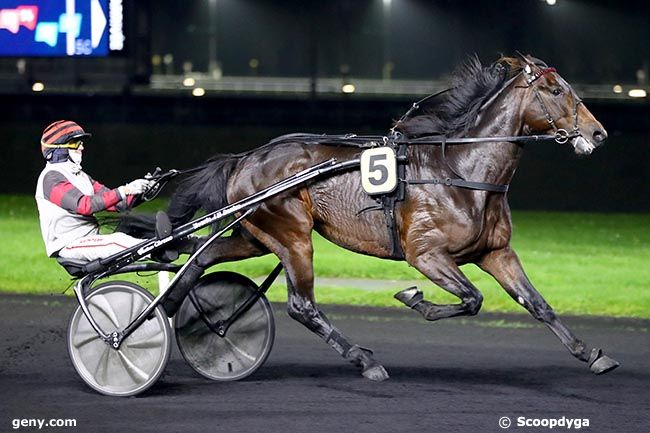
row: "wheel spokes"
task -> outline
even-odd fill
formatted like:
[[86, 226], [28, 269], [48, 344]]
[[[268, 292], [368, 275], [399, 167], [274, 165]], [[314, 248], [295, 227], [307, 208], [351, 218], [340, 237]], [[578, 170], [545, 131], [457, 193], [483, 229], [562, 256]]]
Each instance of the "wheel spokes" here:
[[237, 353], [252, 362], [255, 362], [256, 358], [253, 356], [249, 354], [235, 344], [233, 343], [231, 339], [227, 337], [223, 337], [224, 341], [229, 344], [232, 349]]
[[73, 346], [78, 349], [93, 341], [99, 340], [97, 333], [93, 330], [75, 334], [73, 342]]
[[102, 353], [100, 358], [94, 371], [93, 376], [98, 384], [103, 385], [107, 383], [108, 379], [107, 375], [108, 369], [108, 359], [110, 355], [110, 349], [105, 348]]
[[131, 338], [129, 338], [124, 342], [124, 346], [131, 348], [142, 349], [155, 348], [160, 347], [164, 343], [165, 337], [163, 330], [159, 329], [155, 334], [143, 336], [136, 340], [131, 341]]
[[131, 308], [128, 318], [130, 324], [146, 307], [144, 300], [141, 296], [134, 295], [133, 293], [131, 303]]
[[124, 368], [134, 382], [139, 383], [146, 381], [149, 377], [149, 375], [137, 366], [126, 356], [122, 350], [118, 350], [117, 352]]
[[105, 296], [101, 295], [91, 297], [89, 304], [94, 307], [100, 312], [107, 318], [108, 318], [116, 329], [120, 329], [119, 320], [116, 314], [111, 305], [108, 301]]

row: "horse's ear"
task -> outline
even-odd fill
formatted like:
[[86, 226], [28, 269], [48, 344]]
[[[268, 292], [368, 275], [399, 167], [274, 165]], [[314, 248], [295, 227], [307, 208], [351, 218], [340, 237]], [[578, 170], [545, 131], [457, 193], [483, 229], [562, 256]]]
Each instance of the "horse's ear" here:
[[492, 70], [501, 77], [507, 76], [510, 72], [511, 68], [510, 62], [505, 58], [501, 58], [492, 65]]
[[493, 63], [492, 67], [495, 72], [499, 74], [503, 74], [508, 77], [514, 71], [521, 69], [520, 63], [517, 58], [509, 57], [502, 57]]
[[523, 71], [525, 75], [527, 80], [530, 80], [530, 78], [533, 74], [534, 71], [537, 67], [534, 61], [530, 57], [523, 54], [516, 49], [516, 54], [520, 60], [520, 66]]
[[516, 50], [515, 49], [515, 53], [518, 58], [526, 64], [530, 64], [531, 63], [529, 59], [523, 54], [520, 51]]

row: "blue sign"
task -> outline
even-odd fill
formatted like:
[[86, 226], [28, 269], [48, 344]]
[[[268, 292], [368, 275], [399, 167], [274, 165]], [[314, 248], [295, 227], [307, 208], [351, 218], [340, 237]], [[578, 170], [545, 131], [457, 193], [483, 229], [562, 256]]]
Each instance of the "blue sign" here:
[[24, 57], [23, 56], [107, 56], [110, 50], [122, 50], [124, 37], [122, 30], [122, 0], [0, 0], [0, 56]]

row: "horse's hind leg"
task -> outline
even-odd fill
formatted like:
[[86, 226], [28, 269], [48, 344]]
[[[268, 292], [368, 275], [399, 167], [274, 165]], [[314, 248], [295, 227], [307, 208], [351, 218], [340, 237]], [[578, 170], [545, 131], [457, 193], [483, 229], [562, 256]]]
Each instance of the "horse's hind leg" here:
[[372, 351], [354, 344], [332, 324], [323, 312], [319, 310], [312, 300], [300, 294], [300, 291], [296, 289], [287, 274], [288, 300], [288, 312], [291, 317], [301, 323], [320, 337], [344, 358], [348, 360], [358, 367], [362, 368], [362, 375], [371, 380], [378, 381], [382, 381], [388, 378], [388, 374], [381, 364], [374, 360]]
[[493, 251], [484, 256], [478, 264], [482, 269], [492, 275], [508, 293], [515, 300], [526, 308], [534, 318], [542, 322], [549, 327], [571, 354], [581, 361], [588, 362], [592, 371], [597, 374], [605, 373], [618, 367], [618, 362], [602, 354], [601, 349], [595, 348], [588, 352], [585, 343], [576, 337], [559, 319], [553, 310], [541, 295], [533, 286], [527, 277], [516, 254], [510, 247], [499, 250]]
[[[266, 254], [269, 252], [266, 248], [254, 239], [244, 235], [240, 230], [236, 230], [232, 236], [217, 239], [201, 253], [172, 291], [168, 294], [167, 298], [163, 303], [165, 309], [168, 314], [172, 315], [176, 312], [195, 283], [201, 276], [206, 269], [216, 264], [230, 261], [241, 260]], [[201, 238], [185, 238], [183, 246], [188, 254], [193, 254], [210, 237], [208, 236]]]
[[[267, 248], [248, 233], [239, 228], [234, 231], [232, 235], [227, 237], [217, 239], [209, 246], [201, 254], [197, 259], [197, 264], [203, 268], [207, 268], [216, 264], [221, 263], [242, 260], [267, 254], [270, 252]], [[194, 246], [194, 250], [198, 249], [209, 236], [196, 241]]]
[[483, 298], [480, 292], [463, 274], [451, 258], [443, 254], [437, 255], [430, 253], [411, 258], [407, 257], [408, 262], [431, 280], [432, 282], [461, 299], [461, 303], [443, 305], [435, 304], [422, 298], [422, 292], [415, 288], [406, 289], [396, 294], [395, 298], [422, 314], [425, 319], [431, 321], [462, 315], [476, 315], [481, 307]]
[[[313, 283], [314, 279], [312, 258], [313, 250], [310, 231], [312, 226], [310, 217], [304, 214], [302, 218], [294, 214], [282, 219], [282, 223], [270, 224], [262, 230], [248, 222], [243, 222], [247, 230], [263, 243], [280, 258], [286, 272], [288, 291], [288, 314], [320, 337], [344, 358], [361, 368], [363, 376], [371, 380], [380, 381], [387, 379], [388, 375], [383, 367], [373, 359], [372, 351], [354, 344], [330, 322], [323, 312], [318, 309], [314, 298]], [[263, 215], [259, 221], [265, 221]]]

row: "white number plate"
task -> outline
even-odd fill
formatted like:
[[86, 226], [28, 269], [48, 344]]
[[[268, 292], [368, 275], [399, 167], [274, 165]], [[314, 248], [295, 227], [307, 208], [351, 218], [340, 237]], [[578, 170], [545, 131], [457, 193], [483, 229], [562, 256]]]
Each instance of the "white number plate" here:
[[391, 147], [378, 147], [365, 150], [361, 155], [361, 168], [362, 188], [369, 194], [380, 194], [393, 192], [397, 185], [397, 169], [395, 152]]

